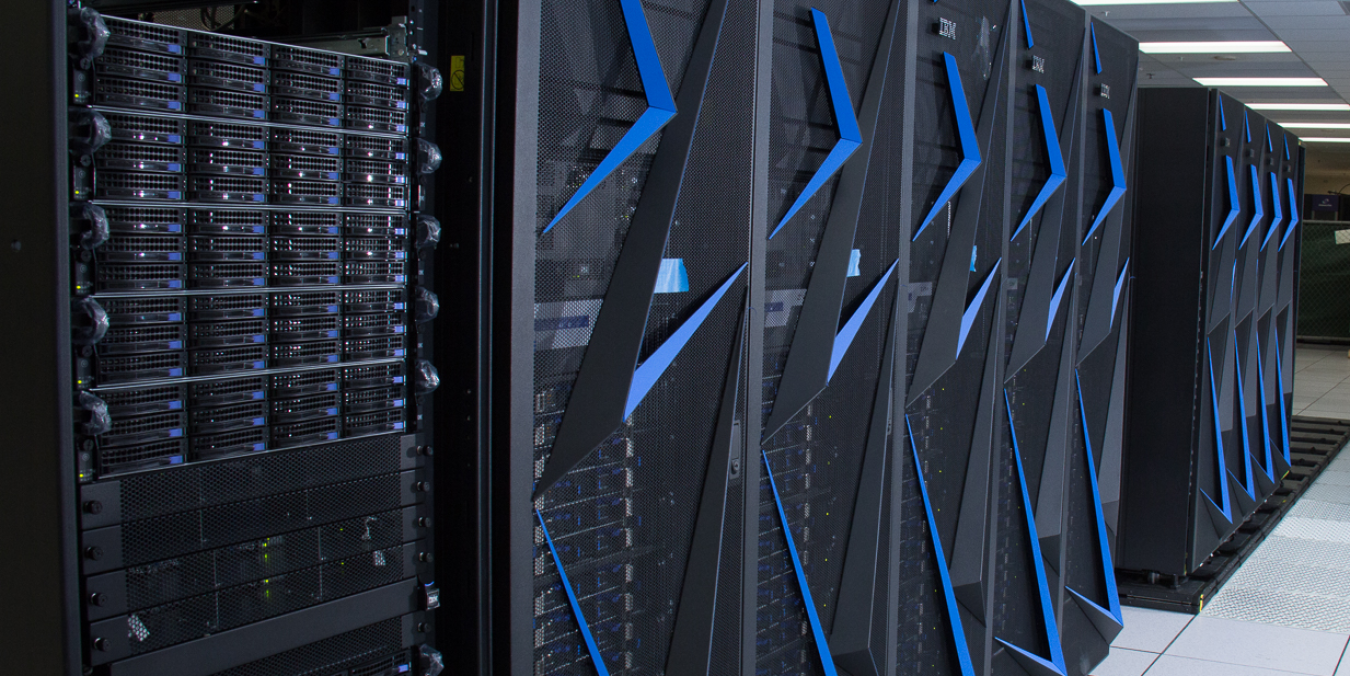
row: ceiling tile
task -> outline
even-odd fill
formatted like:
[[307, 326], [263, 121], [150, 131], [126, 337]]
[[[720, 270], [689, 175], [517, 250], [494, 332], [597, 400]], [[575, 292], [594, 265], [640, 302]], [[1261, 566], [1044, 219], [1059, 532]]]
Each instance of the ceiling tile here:
[[1350, 15], [1340, 14], [1329, 16], [1283, 16], [1263, 17], [1263, 21], [1274, 33], [1286, 36], [1294, 36], [1303, 31], [1317, 31], [1350, 28]]
[[[1181, 4], [1126, 5], [1107, 7], [1094, 6], [1085, 8], [1095, 17], [1101, 17], [1111, 23], [1122, 20], [1144, 19], [1219, 18], [1250, 18], [1251, 14], [1242, 4], [1235, 2], [1209, 2], [1205, 3]], [[1330, 4], [1335, 5], [1339, 9], [1339, 5], [1332, 0]]]

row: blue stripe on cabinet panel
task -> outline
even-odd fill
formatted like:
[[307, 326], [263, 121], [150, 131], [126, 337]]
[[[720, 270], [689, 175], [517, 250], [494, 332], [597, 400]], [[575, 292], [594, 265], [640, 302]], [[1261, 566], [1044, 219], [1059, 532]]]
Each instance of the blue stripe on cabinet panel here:
[[1084, 245], [1090, 239], [1104, 219], [1120, 199], [1126, 191], [1125, 176], [1111, 110], [1103, 109], [1104, 131], [1106, 138], [1111, 169], [1113, 187], [1099, 209], [1092, 225], [1083, 241]]
[[1062, 301], [1068, 283], [1073, 277], [1073, 269], [1077, 259], [1073, 259], [1070, 263], [1057, 287], [1052, 295], [1047, 316], [1045, 337], [1047, 341], [1058, 314], [1058, 309]]
[[1267, 141], [1268, 151], [1273, 153], [1273, 143], [1270, 132], [1269, 125], [1270, 124], [1266, 124], [1265, 128]]
[[[1219, 485], [1222, 506], [1215, 504], [1229, 522], [1233, 521], [1228, 490], [1228, 475], [1222, 437], [1222, 430], [1218, 412], [1220, 396], [1214, 374], [1212, 345], [1207, 337], [1206, 341], [1207, 357], [1212, 402], [1211, 413], [1214, 428], [1216, 453], [1218, 466], [1217, 481]], [[1213, 498], [1201, 489], [1201, 493], [1214, 504]]]
[[1097, 39], [1095, 31], [1095, 22], [1090, 22], [1090, 27], [1095, 65], [1095, 70], [1097, 74], [1101, 74], [1103, 70], [1101, 58], [1099, 53]]
[[1221, 131], [1226, 131], [1227, 129], [1226, 117], [1222, 99], [1220, 96], [1218, 107], [1221, 127]]
[[1029, 537], [1029, 544], [1038, 591], [1044, 631], [1050, 654], [1049, 660], [1028, 651], [1000, 638], [995, 639], [1003, 645], [1061, 676], [1067, 673], [1062, 647], [1039, 542], [1034, 511], [1029, 494], [1008, 393], [1005, 388], [1004, 394], [1010, 440], [1012, 444]]
[[1291, 445], [1289, 431], [1289, 419], [1287, 414], [1283, 381], [1282, 357], [1278, 337], [1278, 332], [1271, 332], [1276, 356], [1277, 378], [1278, 385], [1277, 390], [1281, 423], [1282, 451], [1286, 464], [1291, 463]]
[[983, 301], [990, 287], [996, 276], [1001, 263], [1001, 258], [995, 264], [976, 294], [969, 303], [962, 315], [956, 350], [958, 358], [973, 324], [974, 320], [983, 305]]
[[[1244, 465], [1244, 489], [1250, 498], [1255, 499], [1255, 487], [1250, 444], [1250, 438], [1245, 403], [1244, 380], [1240, 362], [1235, 369], [1237, 384], [1236, 391], [1238, 399], [1240, 426], [1241, 430]], [[1235, 345], [1239, 344], [1236, 329], [1233, 333]]]
[[1300, 222], [1300, 218], [1297, 206], [1298, 195], [1296, 193], [1292, 178], [1287, 178], [1287, 182], [1290, 210], [1290, 222], [1281, 240], [1279, 248], [1281, 251], [1289, 238], [1294, 232], [1296, 227]]
[[631, 383], [622, 420], [626, 420], [651, 389], [692, 337], [730, 287], [749, 265], [744, 263], [684, 322], [681, 326], [636, 369]]
[[961, 676], [976, 676], [960, 617], [960, 612], [951, 580], [947, 561], [942, 546], [933, 508], [927, 490], [922, 463], [918, 455], [911, 422], [906, 414], [905, 423], [910, 443], [916, 475], [923, 503], [935, 559], [943, 592], [946, 612], [957, 657]]
[[1279, 229], [1282, 223], [1284, 218], [1282, 207], [1281, 192], [1277, 177], [1274, 172], [1269, 172], [1269, 180], [1272, 190], [1273, 220], [1261, 245], [1263, 251], [1266, 245]]
[[1237, 191], [1235, 170], [1233, 161], [1231, 157], [1225, 157], [1227, 170], [1229, 205], [1230, 209], [1220, 230], [1216, 236], [1211, 248], [1216, 249], [1229, 228], [1240, 212], [1240, 203]]
[[[1098, 534], [1098, 544], [1101, 555], [1103, 576], [1106, 588], [1105, 593], [1109, 608], [1104, 610], [1123, 627], [1123, 615], [1116, 585], [1108, 531], [1105, 523], [1104, 512], [1098, 484], [1098, 471], [1091, 443], [1091, 437], [1084, 404], [1080, 375], [1075, 369], [1075, 381], [1078, 393], [1078, 398], [1087, 458], [1087, 467], [1093, 499], [1093, 504]], [[1095, 602], [1070, 589], [1079, 598], [1099, 608]]]
[[1122, 291], [1123, 285], [1127, 278], [1130, 259], [1126, 259], [1113, 290], [1112, 307], [1110, 326], [1114, 327], [1114, 322], [1119, 301]]
[[838, 676], [824, 630], [818, 615], [792, 534], [791, 530], [773, 475], [767, 452], [761, 450], [769, 485], [773, 494], [791, 560], [806, 610], [814, 641], [823, 670], [827, 676]]
[[609, 676], [609, 672], [604, 664], [603, 659], [583, 614], [580, 603], [571, 585], [548, 529], [540, 512], [536, 508], [535, 512], [545, 540], [555, 562], [565, 592], [592, 662], [599, 676]]
[[769, 239], [777, 234], [796, 213], [813, 197], [859, 147], [862, 140], [859, 126], [826, 15], [818, 9], [811, 9], [825, 76], [839, 138], [835, 145], [781, 220], [769, 235]]
[[1251, 221], [1239, 244], [1239, 249], [1243, 246], [1264, 217], [1264, 209], [1261, 194], [1261, 188], [1258, 171], [1255, 166], [1250, 166], [1250, 181], [1253, 199], [1254, 209]]
[[654, 290], [655, 294], [689, 292], [689, 283], [687, 269], [682, 258], [668, 258], [661, 261]]
[[1067, 177], [1067, 171], [1064, 163], [1057, 132], [1055, 128], [1053, 115], [1044, 86], [1035, 85], [1040, 107], [1040, 114], [1050, 168], [1050, 174], [1025, 215], [1010, 239], [1015, 239], [1030, 222], [1033, 217], [1064, 182]]
[[916, 239], [970, 177], [979, 166], [982, 160], [974, 126], [967, 102], [956, 59], [950, 54], [944, 52], [944, 58], [961, 147], [962, 159], [932, 207], [922, 221], [912, 239]]
[[833, 345], [827, 377], [827, 382], [832, 377], [858, 332], [880, 293], [887, 283], [898, 264], [898, 259], [887, 270], [864, 299], [837, 334]]
[[1259, 336], [1259, 332], [1253, 337], [1256, 345], [1258, 376], [1259, 406], [1261, 425], [1261, 432], [1263, 440], [1266, 476], [1273, 481], [1275, 480], [1273, 458], [1273, 452], [1270, 437], [1268, 406], [1268, 399], [1266, 393], [1266, 384], [1263, 365], [1263, 360]]
[[1245, 108], [1243, 112], [1244, 122], [1244, 129], [1245, 139], [1247, 143], [1251, 143], [1252, 140], [1248, 113]]
[[638, 149], [666, 125], [676, 115], [676, 106], [656, 49], [653, 37], [640, 0], [619, 0], [646, 98], [648, 107], [559, 211], [542, 232], [548, 232]]
[[1021, 0], [1021, 8], [1028, 48], [1034, 48], [1034, 41], [1026, 4], [1026, 0]]

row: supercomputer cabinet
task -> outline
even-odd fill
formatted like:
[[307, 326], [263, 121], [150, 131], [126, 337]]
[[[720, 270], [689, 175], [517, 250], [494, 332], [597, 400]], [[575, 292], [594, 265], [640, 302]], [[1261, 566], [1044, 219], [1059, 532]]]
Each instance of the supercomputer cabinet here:
[[[1111, 310], [1093, 343], [1080, 350], [1091, 272], [1108, 269], [1112, 291], [1123, 266], [1135, 43], [1062, 0], [932, 3], [897, 0], [612, 0], [585, 4], [536, 0], [488, 10], [483, 20], [496, 40], [481, 98], [497, 115], [481, 194], [491, 202], [481, 249], [492, 266], [487, 371], [493, 419], [481, 490], [488, 500], [491, 673], [578, 674], [899, 675], [1088, 674], [1121, 624], [1106, 585], [1114, 520], [1102, 510], [1097, 480], [1113, 481], [1120, 436], [1109, 424], [1125, 295], [1107, 294]], [[1081, 440], [1085, 414], [1100, 457]], [[1074, 377], [1091, 354], [1091, 378]]]
[[[436, 20], [434, 3], [354, 3], [348, 17], [316, 17], [296, 4], [273, 3], [269, 12], [234, 7], [171, 12], [170, 2], [29, 3], [6, 18], [4, 86], [7, 90], [4, 197], [8, 206], [4, 310], [17, 324], [5, 333], [4, 426], [11, 434], [0, 499], [27, 551], [0, 567], [0, 600], [12, 611], [2, 625], [5, 672], [75, 676], [289, 676], [301, 674], [437, 674], [443, 669], [434, 620], [439, 601], [432, 522], [436, 487], [430, 394], [439, 383], [426, 333], [439, 304], [429, 284], [430, 252], [440, 237], [429, 188], [442, 156], [429, 136], [433, 100], [445, 84], [420, 41], [420, 22]], [[318, 31], [372, 27], [400, 38], [366, 46], [314, 41]], [[287, 43], [257, 38], [292, 34]]]
[[1136, 247], [1132, 256], [1137, 293], [1135, 320], [1129, 330], [1131, 355], [1126, 465], [1120, 529], [1120, 568], [1181, 577], [1201, 566], [1279, 484], [1288, 468], [1292, 349], [1302, 157], [1297, 138], [1217, 90], [1142, 90], [1140, 100]]

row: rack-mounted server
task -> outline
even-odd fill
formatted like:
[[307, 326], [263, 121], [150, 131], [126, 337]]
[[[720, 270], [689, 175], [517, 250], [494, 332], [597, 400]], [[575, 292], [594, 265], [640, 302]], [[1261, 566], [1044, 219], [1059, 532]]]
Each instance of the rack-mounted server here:
[[389, 61], [105, 15], [76, 2], [27, 29], [50, 32], [58, 76], [43, 84], [52, 91], [58, 192], [44, 226], [57, 223], [55, 274], [30, 279], [31, 286], [57, 279], [61, 366], [40, 376], [56, 380], [64, 428], [55, 441], [26, 451], [60, 456], [61, 475], [18, 475], [35, 486], [69, 484], [47, 508], [67, 516], [61, 606], [68, 631], [62, 651], [17, 662], [30, 673], [166, 674], [434, 673], [440, 669], [432, 612], [440, 605], [433, 558], [429, 396], [439, 382], [421, 333], [436, 314], [437, 296], [422, 284], [439, 231], [426, 191], [441, 154], [424, 136], [426, 104], [440, 92], [440, 74], [427, 63]]
[[1130, 328], [1131, 349], [1129, 439], [1121, 513], [1121, 568], [1179, 581], [1203, 565], [1279, 485], [1290, 464], [1289, 427], [1291, 414], [1303, 155], [1297, 138], [1220, 91], [1157, 89], [1140, 94], [1138, 236], [1133, 256], [1139, 281], [1136, 320]]

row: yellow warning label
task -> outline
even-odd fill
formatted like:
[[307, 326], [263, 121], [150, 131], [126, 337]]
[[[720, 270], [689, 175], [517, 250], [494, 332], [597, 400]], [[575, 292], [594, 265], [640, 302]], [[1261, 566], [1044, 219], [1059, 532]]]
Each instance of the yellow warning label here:
[[465, 90], [465, 63], [466, 59], [464, 55], [453, 55], [450, 59], [450, 71], [449, 76], [448, 91], [455, 92], [461, 92]]

